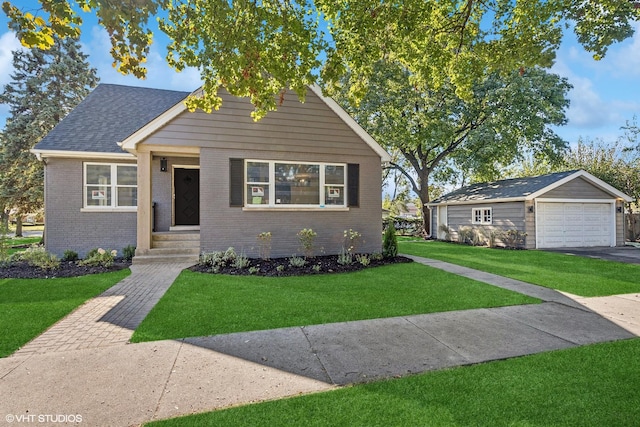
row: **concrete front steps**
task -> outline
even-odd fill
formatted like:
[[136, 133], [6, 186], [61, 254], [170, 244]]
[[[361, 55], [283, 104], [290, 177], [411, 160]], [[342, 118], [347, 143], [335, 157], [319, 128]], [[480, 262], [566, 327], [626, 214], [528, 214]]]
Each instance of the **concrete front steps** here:
[[182, 263], [193, 262], [194, 264], [199, 260], [200, 246], [200, 236], [199, 232], [187, 231], [177, 232], [179, 231], [171, 231], [167, 232], [154, 232], [152, 236], [152, 247], [146, 255], [137, 255], [132, 259], [133, 264], [166, 263], [172, 263], [177, 262]]

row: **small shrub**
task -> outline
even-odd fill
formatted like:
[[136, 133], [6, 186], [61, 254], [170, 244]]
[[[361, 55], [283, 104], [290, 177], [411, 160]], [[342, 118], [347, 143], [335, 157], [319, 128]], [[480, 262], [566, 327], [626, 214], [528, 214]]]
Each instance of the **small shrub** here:
[[487, 232], [486, 231], [485, 236], [487, 240], [487, 244], [489, 248], [495, 248], [498, 240], [502, 238], [502, 234], [500, 230], [491, 230]]
[[470, 227], [460, 227], [458, 230], [458, 241], [459, 243], [468, 244], [472, 244], [472, 240], [474, 232]]
[[271, 252], [272, 247], [271, 243], [272, 241], [272, 236], [271, 232], [262, 232], [257, 236], [258, 244], [259, 257], [264, 260], [269, 260]]
[[93, 248], [86, 254], [85, 259], [91, 258], [96, 256], [98, 253], [99, 248]]
[[526, 243], [526, 239], [527, 233], [514, 229], [505, 231], [502, 237], [503, 242], [507, 248], [520, 249], [525, 247]]
[[375, 253], [370, 254], [370, 260], [379, 261], [380, 261], [384, 258], [383, 254], [379, 252], [375, 252]]
[[23, 261], [28, 263], [29, 265], [38, 267], [44, 269], [54, 269], [59, 267], [60, 262], [56, 255], [48, 253], [43, 246], [36, 245], [32, 245], [31, 247], [19, 254], [19, 259]]
[[472, 230], [471, 242], [473, 246], [482, 246], [486, 243], [485, 242], [481, 233], [474, 230]]
[[244, 254], [241, 254], [236, 256], [232, 263], [233, 267], [235, 268], [242, 269], [247, 267], [250, 265], [250, 261], [248, 257], [244, 256]]
[[362, 237], [361, 233], [352, 229], [344, 230], [343, 235], [343, 243], [345, 249], [346, 247], [347, 252], [351, 254], [355, 253]]
[[343, 247], [341, 251], [338, 255], [337, 260], [338, 264], [343, 265], [351, 265], [353, 261], [353, 254], [344, 248]]
[[219, 273], [222, 269], [230, 265], [235, 265], [238, 257], [233, 247], [229, 247], [226, 251], [216, 251], [209, 253], [204, 253], [200, 255], [199, 263], [204, 266], [210, 267], [211, 272], [215, 273]]
[[394, 225], [391, 222], [385, 231], [383, 239], [383, 257], [388, 258], [392, 258], [396, 257], [398, 252], [398, 248], [396, 234]]
[[294, 255], [289, 260], [289, 265], [292, 267], [296, 268], [300, 268], [306, 265], [306, 259], [302, 257], [298, 257]]
[[312, 265], [312, 269], [315, 273], [319, 273], [321, 270], [321, 266], [319, 265], [314, 265], [313, 267]]
[[356, 259], [361, 265], [365, 267], [369, 265], [371, 261], [369, 257], [365, 254], [358, 254], [357, 256], [356, 254]]
[[451, 237], [450, 229], [447, 225], [443, 224], [441, 224], [438, 229], [439, 229], [440, 232], [444, 234], [444, 236], [443, 240], [448, 241], [450, 241]]
[[122, 252], [123, 256], [124, 259], [129, 261], [130, 260], [135, 256], [135, 253], [136, 247], [132, 245], [127, 245], [127, 246], [123, 248]]
[[300, 230], [297, 234], [298, 238], [300, 242], [302, 250], [306, 257], [312, 257], [314, 253], [315, 240], [317, 236], [317, 233], [311, 229], [305, 229]]
[[250, 275], [253, 275], [258, 273], [260, 269], [258, 267], [254, 266], [253, 266], [249, 268], [248, 271]]
[[79, 262], [79, 265], [86, 266], [98, 266], [109, 267], [113, 265], [115, 257], [117, 256], [117, 251], [113, 250], [109, 251], [101, 248], [98, 248], [96, 252], [90, 257], [88, 257], [83, 260]]
[[62, 261], [68, 262], [77, 261], [78, 259], [78, 253], [72, 250], [65, 250], [63, 254]]
[[280, 272], [284, 271], [285, 267], [284, 265], [279, 265], [277, 266], [276, 267], [276, 271]]

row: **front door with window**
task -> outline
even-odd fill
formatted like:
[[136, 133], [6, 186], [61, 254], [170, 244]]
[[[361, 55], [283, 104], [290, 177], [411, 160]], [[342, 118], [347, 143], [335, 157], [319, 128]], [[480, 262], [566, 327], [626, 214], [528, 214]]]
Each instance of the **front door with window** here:
[[174, 204], [174, 221], [176, 226], [187, 226], [199, 225], [199, 196], [200, 192], [199, 183], [199, 169], [174, 168], [174, 189], [175, 193]]

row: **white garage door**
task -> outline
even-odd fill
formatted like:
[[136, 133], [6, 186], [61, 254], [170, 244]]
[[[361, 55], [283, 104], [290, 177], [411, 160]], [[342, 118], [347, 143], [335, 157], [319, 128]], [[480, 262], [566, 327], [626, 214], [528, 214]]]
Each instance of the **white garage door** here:
[[611, 246], [613, 242], [613, 221], [611, 204], [607, 203], [540, 203], [537, 207], [537, 248]]

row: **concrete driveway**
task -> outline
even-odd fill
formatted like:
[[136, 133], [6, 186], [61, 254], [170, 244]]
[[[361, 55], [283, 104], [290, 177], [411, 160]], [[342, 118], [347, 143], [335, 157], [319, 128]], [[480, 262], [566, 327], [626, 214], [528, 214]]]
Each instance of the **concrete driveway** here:
[[640, 264], [640, 249], [632, 246], [624, 246], [620, 247], [592, 247], [570, 248], [563, 248], [543, 249], [546, 251], [554, 252], [586, 257], [636, 264]]

